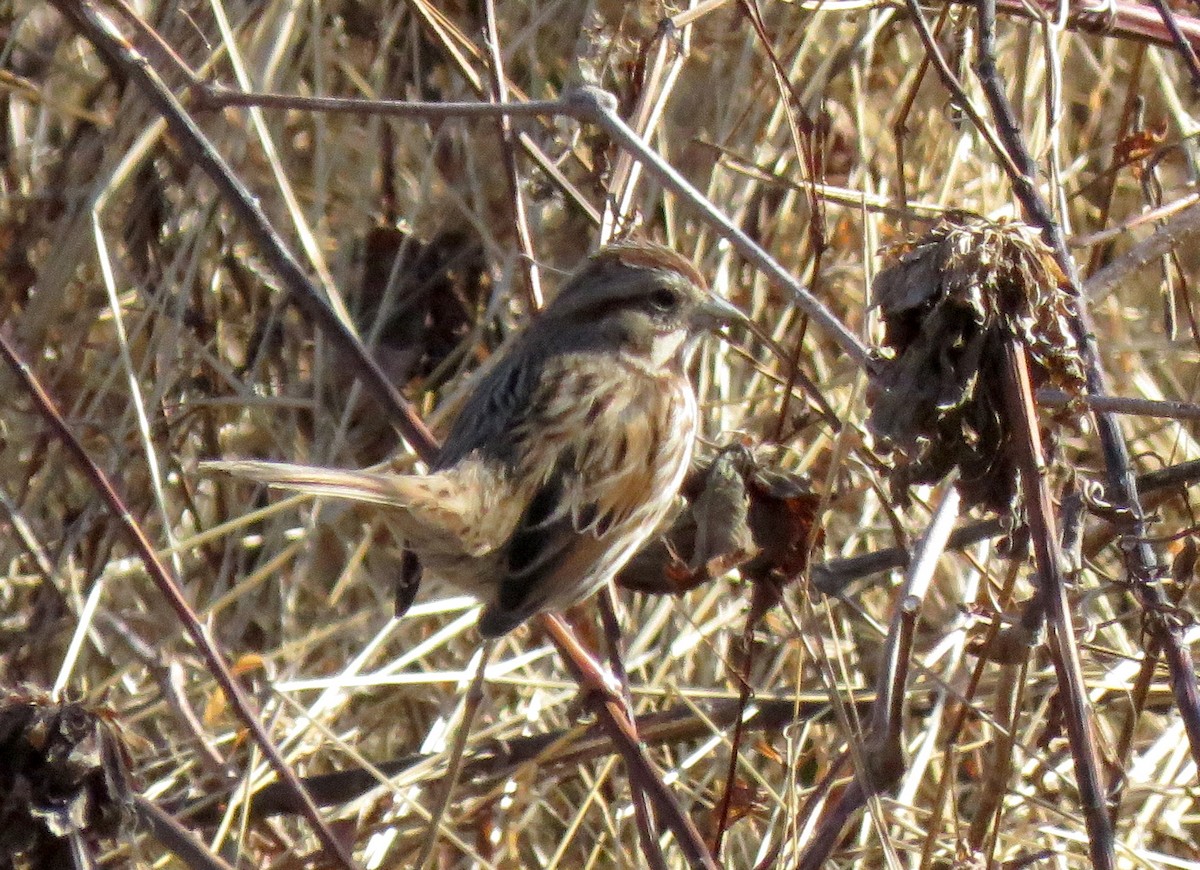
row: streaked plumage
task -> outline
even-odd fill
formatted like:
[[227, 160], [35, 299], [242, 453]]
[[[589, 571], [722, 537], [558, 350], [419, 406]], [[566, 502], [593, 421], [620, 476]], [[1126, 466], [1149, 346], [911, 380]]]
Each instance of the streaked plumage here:
[[694, 267], [673, 251], [654, 245], [628, 243], [608, 247], [589, 259], [468, 397], [429, 475], [397, 475], [249, 461], [206, 463], [208, 467], [285, 488], [377, 505], [394, 533], [417, 555], [424, 569], [478, 596], [486, 605], [478, 627], [485, 637], [501, 636], [537, 612], [564, 608], [586, 597], [615, 574], [661, 522], [689, 464], [697, 426], [696, 400], [685, 370], [697, 336], [705, 328], [737, 316], [737, 311], [708, 293]]

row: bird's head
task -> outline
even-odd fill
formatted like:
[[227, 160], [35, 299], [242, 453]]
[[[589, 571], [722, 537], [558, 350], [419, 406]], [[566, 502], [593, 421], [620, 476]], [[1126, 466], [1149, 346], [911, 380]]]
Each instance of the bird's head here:
[[537, 327], [542, 339], [564, 350], [613, 350], [632, 355], [656, 367], [684, 366], [699, 336], [706, 331], [746, 319], [738, 309], [711, 293], [694, 265], [675, 251], [653, 243], [627, 242], [609, 245], [590, 257], [584, 266], [571, 276], [540, 317]]

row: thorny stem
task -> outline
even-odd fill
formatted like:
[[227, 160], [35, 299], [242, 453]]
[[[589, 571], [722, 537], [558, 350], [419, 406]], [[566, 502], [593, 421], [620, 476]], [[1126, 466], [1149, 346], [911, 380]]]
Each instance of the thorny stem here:
[[1041, 194], [1036, 185], [1037, 166], [1025, 143], [1014, 113], [1000, 81], [995, 59], [995, 0], [977, 0], [979, 21], [978, 52], [974, 68], [992, 112], [1005, 157], [1004, 164], [1015, 194], [1025, 210], [1030, 221], [1042, 230], [1044, 239], [1054, 251], [1056, 260], [1070, 279], [1074, 287], [1078, 288], [1078, 277], [1074, 262], [1067, 252], [1066, 242], [1060, 226], [1051, 212], [1048, 201]]

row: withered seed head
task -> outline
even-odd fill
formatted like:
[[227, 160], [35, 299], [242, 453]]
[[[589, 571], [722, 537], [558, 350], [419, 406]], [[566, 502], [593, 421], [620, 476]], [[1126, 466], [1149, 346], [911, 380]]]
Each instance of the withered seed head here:
[[1017, 492], [1017, 474], [1008, 456], [1009, 428], [1004, 421], [1001, 377], [1004, 343], [1015, 339], [1025, 347], [1034, 388], [1051, 385], [1077, 397], [1083, 394], [1084, 376], [1070, 322], [1074, 303], [1065, 278], [1049, 250], [1030, 227], [1015, 221], [996, 222], [960, 213], [942, 220], [922, 237], [908, 239], [884, 252], [890, 263], [876, 276], [872, 302], [881, 309], [885, 332], [879, 367], [872, 380], [870, 428], [885, 445], [900, 450], [909, 460], [893, 472], [893, 486], [936, 482], [956, 466], [960, 471], [960, 491], [967, 502], [1007, 512]]
[[77, 835], [85, 844], [117, 836], [133, 819], [132, 792], [128, 779], [129, 760], [119, 733], [103, 711], [94, 710], [76, 702], [58, 703], [45, 696], [11, 693], [0, 699], [0, 867], [72, 867], [69, 839]]

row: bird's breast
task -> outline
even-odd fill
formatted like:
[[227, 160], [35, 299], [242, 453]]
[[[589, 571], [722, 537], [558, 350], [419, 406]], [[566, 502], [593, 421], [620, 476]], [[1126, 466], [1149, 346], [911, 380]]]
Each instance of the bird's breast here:
[[690, 386], [682, 376], [606, 357], [602, 360], [583, 355], [565, 357], [548, 368], [519, 434], [522, 457], [518, 478], [539, 486], [555, 474], [568, 474], [568, 499], [578, 511], [586, 511], [610, 526], [620, 523], [651, 502], [662, 501], [663, 493], [677, 489], [689, 463], [697, 425], [696, 401]]

